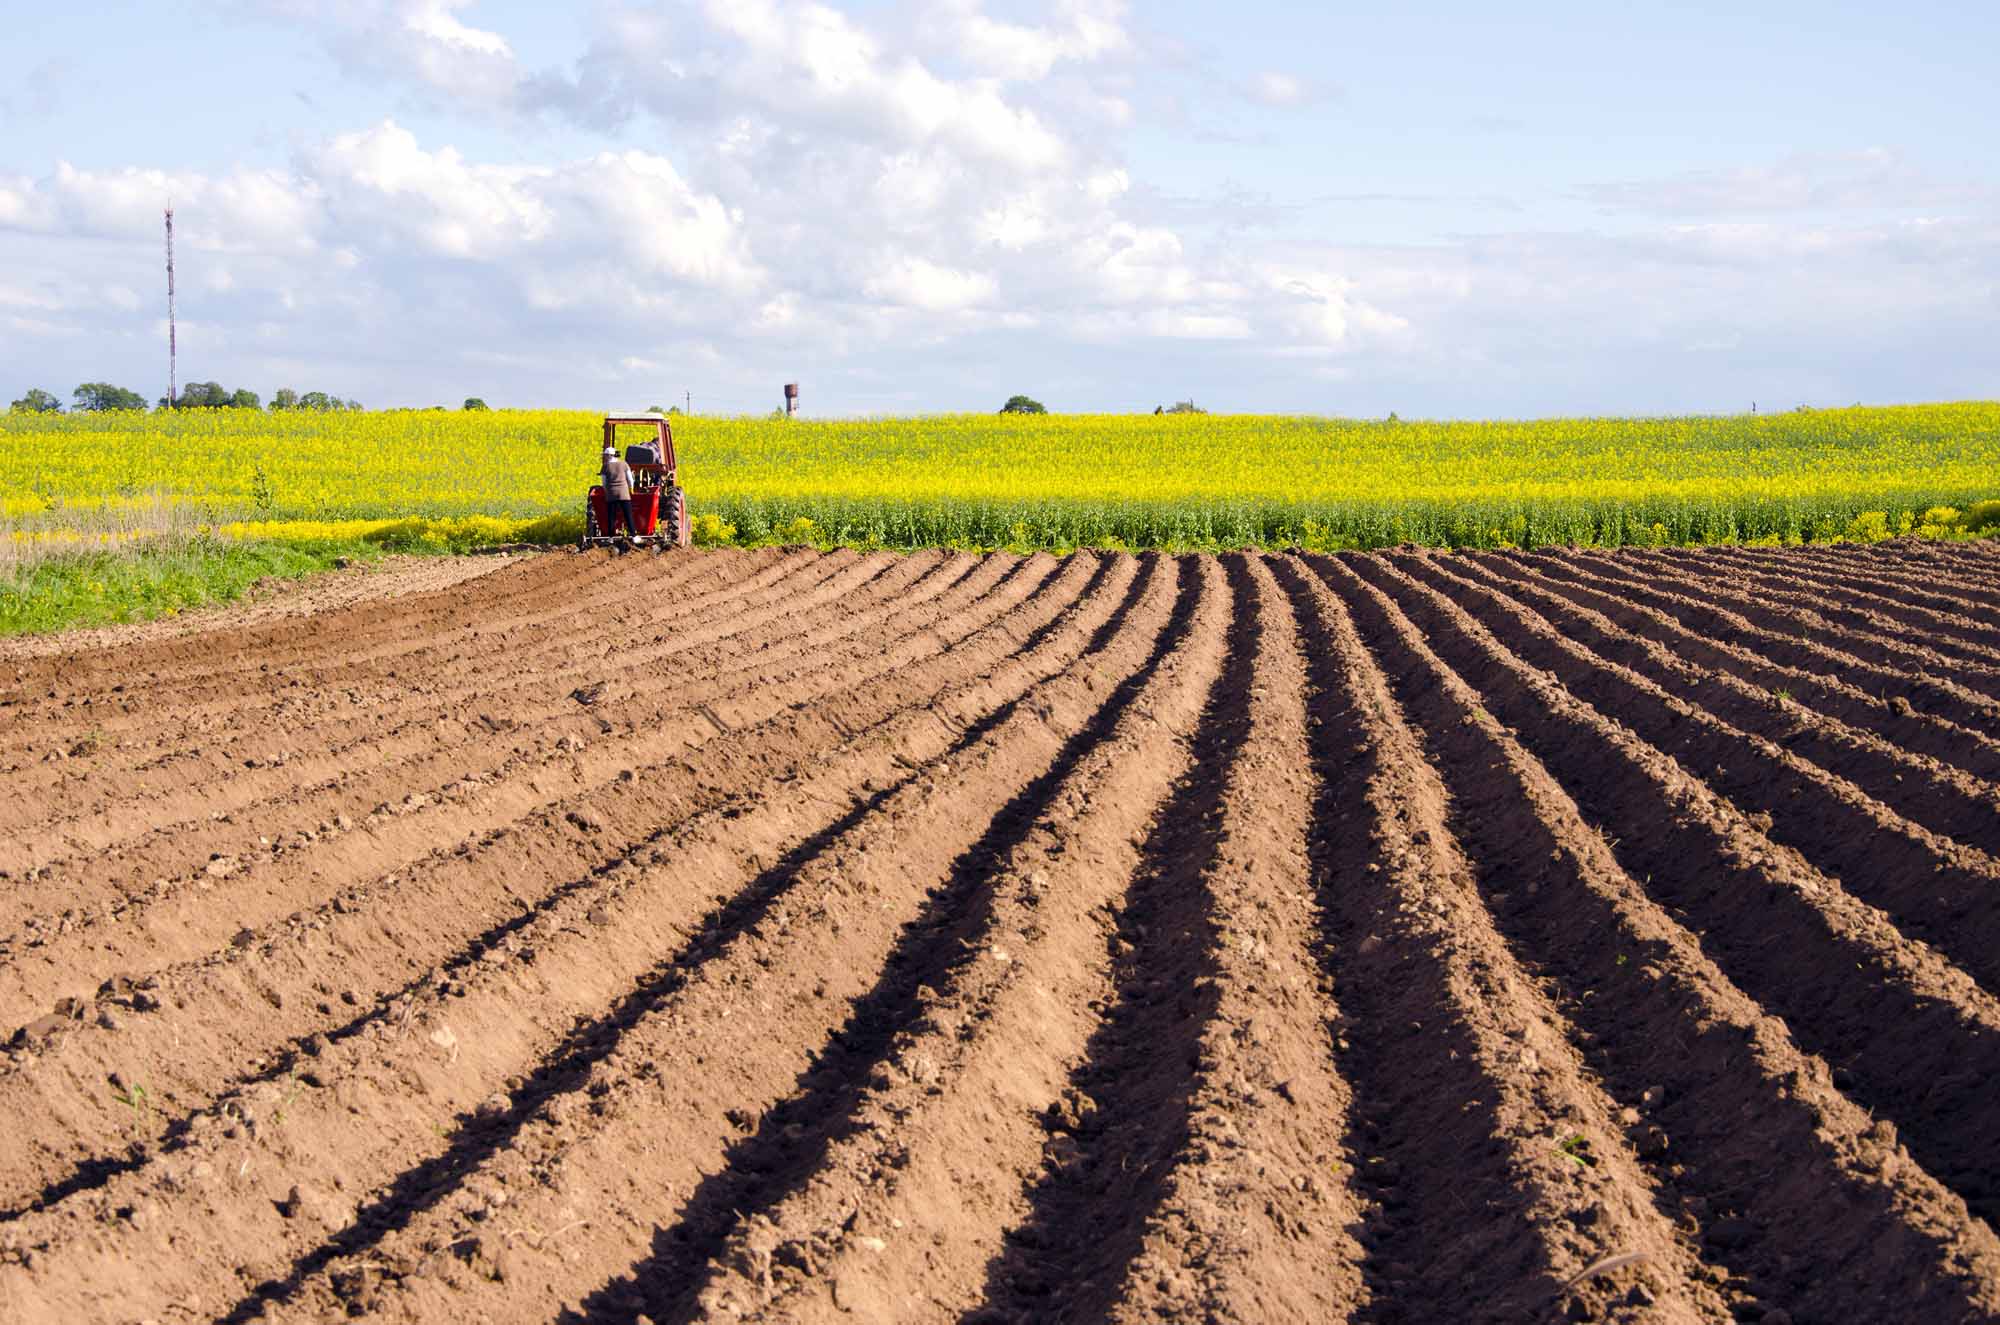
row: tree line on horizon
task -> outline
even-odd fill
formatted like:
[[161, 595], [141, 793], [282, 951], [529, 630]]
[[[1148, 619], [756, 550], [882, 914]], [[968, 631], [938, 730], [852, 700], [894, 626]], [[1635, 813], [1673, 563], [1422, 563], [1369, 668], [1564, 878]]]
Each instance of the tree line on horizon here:
[[[154, 405], [158, 410], [200, 408], [266, 409], [257, 393], [247, 389], [227, 390], [219, 382], [187, 383], [173, 402], [161, 396]], [[141, 394], [106, 382], [82, 383], [71, 393], [75, 412], [142, 411], [148, 407]], [[268, 407], [269, 411], [361, 411], [364, 407], [358, 400], [346, 400], [316, 391], [301, 394], [288, 387], [276, 390]], [[35, 387], [10, 404], [10, 413], [63, 413], [66, 407], [56, 395]], [[1015, 394], [1000, 408], [1000, 414], [1046, 414], [1043, 403], [1024, 394]], [[1154, 414], [1207, 413], [1189, 400], [1155, 408]], [[483, 398], [467, 397], [461, 408], [469, 412], [489, 409]], [[651, 412], [675, 415], [682, 413], [680, 407], [651, 406]], [[439, 412], [446, 407], [439, 405], [429, 409]]]
[[[258, 393], [245, 389], [230, 390], [212, 381], [186, 383], [173, 401], [161, 396], [154, 404], [155, 409], [226, 408], [258, 410], [266, 409]], [[73, 391], [71, 408], [80, 413], [125, 410], [142, 411], [149, 407], [140, 393], [107, 382], [82, 383]], [[318, 391], [300, 392], [286, 386], [274, 392], [268, 408], [272, 411], [309, 411], [362, 410], [363, 404]], [[10, 404], [11, 413], [62, 413], [66, 405], [50, 391], [34, 387]], [[483, 408], [483, 403], [476, 406], [468, 400], [468, 408]]]

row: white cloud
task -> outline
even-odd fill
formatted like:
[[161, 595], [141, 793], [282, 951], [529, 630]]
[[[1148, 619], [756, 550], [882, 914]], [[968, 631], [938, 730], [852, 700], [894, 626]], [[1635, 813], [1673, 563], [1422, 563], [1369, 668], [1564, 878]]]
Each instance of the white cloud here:
[[83, 170], [59, 160], [51, 176], [38, 180], [21, 177], [0, 180], [0, 226], [21, 230], [109, 238], [162, 238], [164, 209], [171, 203], [177, 210], [177, 241], [194, 249], [266, 252], [294, 252], [313, 247], [318, 199], [313, 185], [280, 172], [243, 169], [218, 178], [197, 173], [135, 168], [101, 171]]
[[923, 12], [923, 33], [937, 49], [949, 51], [981, 71], [1012, 80], [1033, 81], [1047, 77], [1059, 64], [1070, 62], [1088, 63], [1131, 50], [1134, 42], [1124, 23], [1126, 5], [1119, 0], [1102, 3], [1073, 0], [1059, 6], [1048, 25], [1018, 24], [995, 19], [983, 12], [982, 0], [940, 0]]
[[1273, 297], [1271, 319], [1287, 339], [1304, 346], [1343, 350], [1362, 344], [1394, 343], [1411, 330], [1409, 321], [1355, 296], [1353, 280], [1330, 271], [1300, 270], [1280, 266], [1266, 268], [1261, 274], [1265, 287]]
[[[529, 113], [559, 117], [570, 140], [617, 113], [627, 114], [618, 149], [553, 155], [529, 132], [503, 157], [462, 152], [440, 133], [385, 119], [297, 147], [289, 169], [83, 171], [57, 162], [45, 177], [0, 177], [0, 234], [120, 240], [117, 268], [90, 278], [150, 290], [163, 197], [174, 196], [189, 250], [231, 259], [185, 265], [190, 319], [259, 330], [231, 347], [278, 372], [339, 354], [435, 374], [443, 363], [538, 379], [523, 345], [545, 346], [550, 370], [601, 380], [663, 376], [690, 362], [721, 371], [806, 353], [816, 364], [899, 363], [917, 346], [999, 336], [1044, 354], [1067, 342], [1230, 346], [1243, 355], [1379, 353], [1412, 340], [1394, 296], [1350, 281], [1338, 255], [1310, 254], [1283, 278], [1174, 221], [1161, 221], [1119, 150], [1111, 106], [1150, 72], [1119, 0], [1032, 0], [1001, 17], [976, 0], [847, 13], [809, 0], [682, 0], [602, 12], [582, 79], [532, 67], [499, 20], [467, 0], [358, 0], [339, 9], [275, 0], [277, 11], [317, 30], [348, 67], [516, 128]], [[472, 381], [465, 390], [505, 400], [504, 387]], [[340, 386], [343, 395], [377, 395], [359, 381]]]
[[428, 40], [471, 53], [512, 59], [513, 51], [508, 42], [497, 33], [469, 27], [460, 21], [452, 11], [468, 7], [472, 0], [419, 0], [402, 15], [404, 29]]
[[331, 53], [351, 72], [415, 85], [444, 96], [454, 104], [511, 107], [549, 92], [546, 82], [522, 69], [510, 43], [499, 33], [468, 24], [457, 13], [477, 9], [476, 0], [340, 0], [332, 5], [316, 0], [238, 0], [244, 9], [277, 17], [320, 33]]
[[996, 281], [987, 273], [947, 268], [917, 257], [903, 257], [893, 260], [881, 271], [867, 280], [863, 288], [868, 297], [887, 303], [933, 312], [957, 311], [990, 302], [997, 292]]
[[370, 130], [341, 136], [306, 157], [314, 185], [346, 230], [359, 221], [390, 252], [522, 265], [543, 307], [574, 302], [560, 291], [570, 277], [613, 262], [637, 284], [660, 279], [734, 291], [753, 287], [762, 279], [734, 220], [718, 198], [693, 190], [665, 158], [633, 150], [550, 166], [471, 164], [449, 147], [427, 152], [410, 132], [388, 120]]

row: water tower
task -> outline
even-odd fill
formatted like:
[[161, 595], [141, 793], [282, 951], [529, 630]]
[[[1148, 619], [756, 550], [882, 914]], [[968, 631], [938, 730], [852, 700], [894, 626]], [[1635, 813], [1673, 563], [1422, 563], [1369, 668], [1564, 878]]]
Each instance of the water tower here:
[[788, 417], [795, 416], [798, 410], [799, 388], [798, 383], [790, 383], [784, 385], [785, 411]]

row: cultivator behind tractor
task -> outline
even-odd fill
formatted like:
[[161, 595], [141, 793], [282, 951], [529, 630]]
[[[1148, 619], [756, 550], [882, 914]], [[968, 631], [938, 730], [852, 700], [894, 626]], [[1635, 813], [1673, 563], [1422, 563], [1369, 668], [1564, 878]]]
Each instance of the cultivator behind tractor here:
[[655, 434], [650, 440], [626, 447], [624, 457], [633, 474], [633, 530], [612, 535], [605, 491], [601, 483], [590, 488], [587, 499], [584, 531], [578, 546], [651, 547], [657, 552], [689, 546], [691, 533], [684, 491], [678, 484], [676, 456], [670, 423], [659, 413], [607, 414], [603, 427], [603, 448], [615, 449], [616, 430], [622, 426], [651, 428]]

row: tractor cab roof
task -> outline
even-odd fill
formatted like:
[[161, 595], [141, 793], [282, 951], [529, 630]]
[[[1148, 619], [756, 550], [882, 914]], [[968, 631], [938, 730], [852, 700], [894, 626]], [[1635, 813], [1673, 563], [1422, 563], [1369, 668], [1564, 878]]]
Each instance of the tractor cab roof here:
[[[603, 447], [608, 451], [616, 451], [615, 434], [620, 425], [642, 426], [651, 430], [658, 443], [658, 460], [639, 465], [642, 469], [666, 471], [671, 476], [677, 466], [672, 425], [666, 415], [654, 412], [633, 412], [629, 413], [606, 413], [602, 428]], [[628, 452], [628, 462], [633, 459]]]

